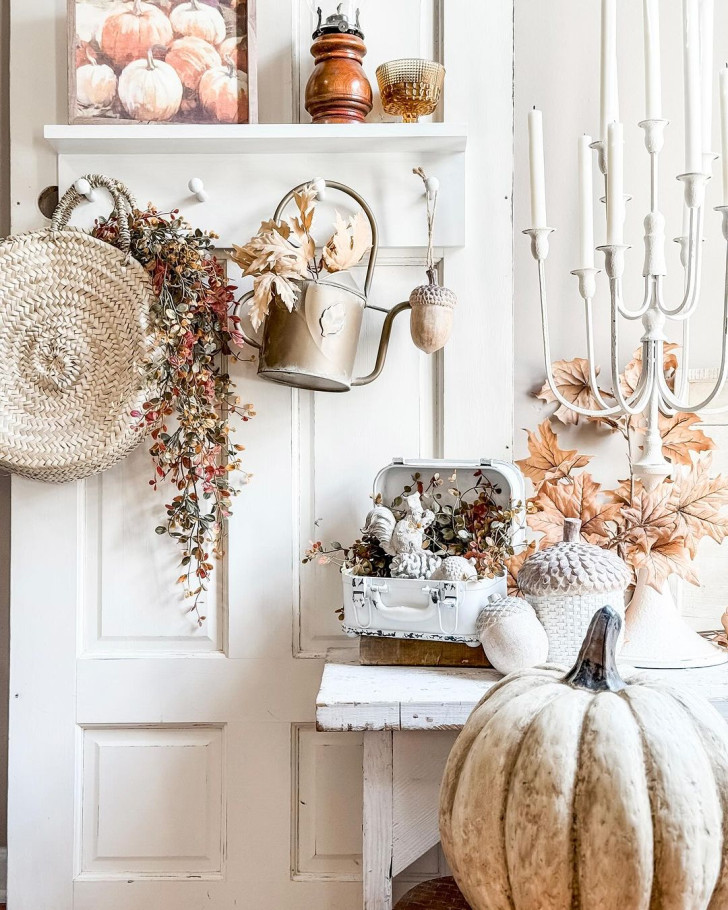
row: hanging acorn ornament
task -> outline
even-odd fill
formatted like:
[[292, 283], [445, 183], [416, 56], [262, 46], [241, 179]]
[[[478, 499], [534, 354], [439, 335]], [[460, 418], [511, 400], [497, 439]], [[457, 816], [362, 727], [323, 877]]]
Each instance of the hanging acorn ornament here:
[[421, 178], [425, 186], [426, 194], [428, 241], [426, 268], [428, 284], [419, 286], [412, 291], [409, 300], [411, 308], [410, 327], [412, 339], [415, 345], [427, 354], [431, 354], [443, 348], [449, 339], [452, 330], [453, 312], [458, 300], [454, 292], [438, 284], [433, 251], [434, 224], [439, 190], [439, 181], [434, 177], [428, 177], [420, 166], [412, 171]]

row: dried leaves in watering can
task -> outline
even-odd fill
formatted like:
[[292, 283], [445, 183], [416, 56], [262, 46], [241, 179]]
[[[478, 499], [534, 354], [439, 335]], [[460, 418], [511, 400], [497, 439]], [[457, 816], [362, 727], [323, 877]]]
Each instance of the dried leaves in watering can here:
[[411, 334], [414, 344], [426, 353], [431, 354], [443, 348], [449, 339], [452, 330], [453, 312], [458, 300], [454, 292], [438, 284], [434, 262], [433, 247], [434, 222], [439, 192], [439, 182], [436, 178], [427, 176], [422, 168], [416, 168], [413, 172], [422, 178], [426, 189], [428, 234], [427, 268], [428, 284], [419, 286], [413, 290], [410, 296], [411, 316], [410, 322]]

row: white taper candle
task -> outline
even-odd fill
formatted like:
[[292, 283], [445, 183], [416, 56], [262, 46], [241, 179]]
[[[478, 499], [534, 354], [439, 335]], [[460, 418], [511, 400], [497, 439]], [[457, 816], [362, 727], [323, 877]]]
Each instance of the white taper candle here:
[[545, 193], [545, 169], [542, 112], [534, 108], [528, 114], [529, 152], [531, 187], [531, 215], [532, 227], [540, 228], [547, 227]]
[[591, 136], [585, 135], [578, 138], [579, 205], [580, 223], [580, 245], [579, 268], [594, 268], [593, 183]]
[[601, 138], [606, 141], [608, 127], [610, 123], [619, 119], [618, 81], [617, 62], [617, 27], [616, 0], [602, 0], [601, 21]]
[[712, 151], [712, 121], [713, 95], [714, 27], [714, 0], [700, 0], [700, 50], [701, 84], [702, 148], [704, 155], [709, 155]]
[[611, 122], [608, 127], [607, 166], [607, 245], [619, 245], [623, 243], [624, 207], [623, 160], [623, 125], [618, 122]]
[[661, 66], [659, 0], [644, 0], [643, 5], [646, 101], [646, 120], [662, 119]]
[[720, 72], [720, 97], [721, 119], [722, 155], [723, 185], [723, 205], [728, 205], [728, 66]]
[[698, 173], [703, 172], [700, 73], [699, 0], [683, 0], [684, 62], [685, 128], [685, 173]]

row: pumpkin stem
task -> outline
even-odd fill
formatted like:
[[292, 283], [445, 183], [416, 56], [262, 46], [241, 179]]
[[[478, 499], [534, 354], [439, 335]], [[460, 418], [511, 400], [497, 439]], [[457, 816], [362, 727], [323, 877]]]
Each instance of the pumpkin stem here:
[[190, 0], [190, 6], [191, 10], [197, 11], [199, 10], [199, 6], [197, 0]]
[[224, 62], [228, 68], [228, 76], [230, 79], [237, 78], [237, 72], [235, 63], [230, 55], [225, 55]]
[[156, 69], [155, 61], [153, 55], [152, 49], [150, 48], [147, 53], [147, 69], [151, 71], [152, 70]]
[[132, 9], [132, 13], [137, 16], [141, 16], [143, 12], [141, 5], [141, 0], [134, 0]]
[[627, 687], [617, 668], [616, 657], [616, 647], [622, 624], [621, 616], [615, 609], [608, 605], [601, 608], [592, 619], [575, 665], [563, 680], [567, 685], [595, 692], [604, 691], [619, 692]]

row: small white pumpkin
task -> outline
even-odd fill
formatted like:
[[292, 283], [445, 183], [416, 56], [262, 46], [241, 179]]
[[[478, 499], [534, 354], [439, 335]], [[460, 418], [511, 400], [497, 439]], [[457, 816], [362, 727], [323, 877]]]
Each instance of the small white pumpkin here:
[[247, 77], [243, 73], [236, 71], [234, 63], [228, 56], [223, 66], [211, 68], [202, 76], [199, 86], [199, 95], [201, 103], [206, 112], [216, 121], [227, 123], [240, 123], [247, 122], [249, 114], [248, 89]]
[[482, 645], [486, 656], [494, 668], [504, 675], [541, 664], [547, 660], [549, 645], [547, 636], [532, 607], [523, 598], [507, 597], [492, 595], [489, 599], [489, 604], [479, 614], [476, 626], [476, 633]]
[[117, 78], [112, 68], [105, 64], [98, 64], [94, 56], [87, 50], [87, 55], [89, 62], [78, 67], [76, 71], [76, 96], [78, 104], [82, 107], [109, 107], [115, 99], [117, 88]]
[[170, 22], [177, 36], [191, 36], [203, 39], [215, 45], [220, 45], [226, 38], [226, 28], [224, 19], [219, 10], [196, 0], [190, 0], [177, 6], [170, 14]]
[[615, 649], [622, 622], [616, 610], [606, 605], [594, 616], [575, 667], [566, 674], [551, 665], [513, 674], [491, 689], [471, 714], [449, 757], [441, 790], [440, 826], [443, 848], [458, 883], [472, 910], [673, 910], [722, 910], [728, 906], [728, 725], [706, 700], [643, 677], [624, 683], [616, 668]]
[[193, 36], [188, 36], [177, 39], [172, 43], [164, 61], [175, 69], [185, 88], [196, 93], [200, 80], [204, 73], [210, 69], [221, 65], [221, 59], [216, 49], [208, 42]]
[[182, 82], [174, 68], [168, 64], [154, 59], [150, 49], [146, 59], [132, 62], [123, 70], [119, 79], [118, 93], [122, 104], [129, 115], [134, 119], [142, 121], [168, 121], [179, 111], [183, 94]]

